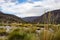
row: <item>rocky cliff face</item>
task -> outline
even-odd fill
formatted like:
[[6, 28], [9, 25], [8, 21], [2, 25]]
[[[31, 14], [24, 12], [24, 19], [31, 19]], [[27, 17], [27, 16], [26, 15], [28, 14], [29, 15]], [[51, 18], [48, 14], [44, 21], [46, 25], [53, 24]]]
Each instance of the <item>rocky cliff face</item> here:
[[35, 23], [51, 23], [60, 24], [60, 10], [53, 10], [55, 11], [51, 11], [44, 14], [33, 21]]

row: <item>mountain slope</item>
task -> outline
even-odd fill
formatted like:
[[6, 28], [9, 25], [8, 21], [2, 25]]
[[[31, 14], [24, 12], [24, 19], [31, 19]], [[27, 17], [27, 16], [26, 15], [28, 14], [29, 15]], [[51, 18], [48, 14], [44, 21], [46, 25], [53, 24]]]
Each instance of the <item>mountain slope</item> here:
[[60, 10], [53, 10], [55, 11], [51, 11], [44, 14], [33, 21], [35, 23], [49, 23], [60, 24]]
[[9, 14], [5, 14], [2, 12], [0, 12], [0, 23], [3, 23], [1, 22], [6, 23], [8, 23], [6, 22], [11, 23], [15, 22], [18, 23], [25, 23], [25, 21], [24, 21], [20, 18], [14, 15]]
[[34, 16], [32, 17], [28, 17], [22, 18], [24, 21], [29, 22], [31, 23], [32, 21], [39, 17], [40, 16]]

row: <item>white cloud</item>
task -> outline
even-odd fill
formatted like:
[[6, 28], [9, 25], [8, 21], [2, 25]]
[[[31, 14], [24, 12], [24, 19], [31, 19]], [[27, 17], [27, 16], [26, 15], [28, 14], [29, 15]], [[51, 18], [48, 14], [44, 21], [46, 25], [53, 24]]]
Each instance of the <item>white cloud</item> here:
[[[34, 3], [34, 4], [31, 4], [31, 3], [23, 3], [23, 4], [18, 4], [17, 6], [16, 3], [8, 2], [8, 3], [4, 3], [4, 4], [0, 5], [2, 7], [3, 10], [2, 11], [6, 13], [7, 12], [7, 13], [14, 13], [15, 15], [17, 15], [17, 16], [23, 16], [24, 17], [26, 16], [27, 17], [27, 16], [36, 16], [35, 14], [36, 14], [36, 13], [32, 13], [36, 11], [31, 12], [30, 10], [32, 10], [33, 9], [34, 10], [34, 7], [35, 5], [39, 5], [39, 4], [36, 4]], [[37, 12], [39, 11], [39, 9], [37, 9], [38, 10]], [[37, 13], [37, 15], [40, 13]], [[28, 11], [30, 11], [29, 13]], [[39, 2], [38, 2], [39, 3]], [[30, 12], [31, 12], [31, 13]], [[20, 13], [20, 14], [19, 13]]]
[[[15, 4], [18, 3], [17, 1], [13, 2], [11, 2], [11, 0], [7, 2], [6, 1], [8, 0], [4, 1], [6, 0], [1, 0], [0, 3], [0, 7], [1, 7], [3, 12], [13, 14], [18, 16], [21, 17], [33, 16], [37, 16], [42, 15], [42, 12], [43, 14], [46, 9], [51, 10], [60, 9], [60, 0], [46, 0], [38, 1], [33, 3], [25, 2], [27, 3]], [[28, 0], [31, 1], [33, 0]]]
[[60, 8], [59, 5], [60, 7], [60, 0], [46, 0], [42, 2], [44, 5], [44, 7], [47, 7], [53, 9], [51, 8], [55, 9]]

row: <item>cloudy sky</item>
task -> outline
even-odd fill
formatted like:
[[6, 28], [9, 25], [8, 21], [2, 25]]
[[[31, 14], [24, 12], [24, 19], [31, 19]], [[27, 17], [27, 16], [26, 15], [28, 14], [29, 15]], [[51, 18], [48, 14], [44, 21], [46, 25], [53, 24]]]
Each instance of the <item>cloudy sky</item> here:
[[43, 14], [44, 12], [53, 10], [60, 9], [60, 0], [0, 0], [0, 11], [1, 11], [8, 14], [13, 14], [20, 17], [26, 17], [35, 16], [39, 16]]

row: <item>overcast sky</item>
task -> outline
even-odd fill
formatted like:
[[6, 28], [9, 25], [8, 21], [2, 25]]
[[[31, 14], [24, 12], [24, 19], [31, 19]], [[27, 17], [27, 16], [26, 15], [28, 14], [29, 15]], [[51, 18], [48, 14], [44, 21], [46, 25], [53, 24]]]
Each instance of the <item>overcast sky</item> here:
[[0, 11], [5, 12], [3, 13], [13, 14], [20, 17], [26, 17], [35, 16], [39, 16], [43, 14], [44, 12], [53, 10], [60, 9], [60, 0], [0, 0]]

